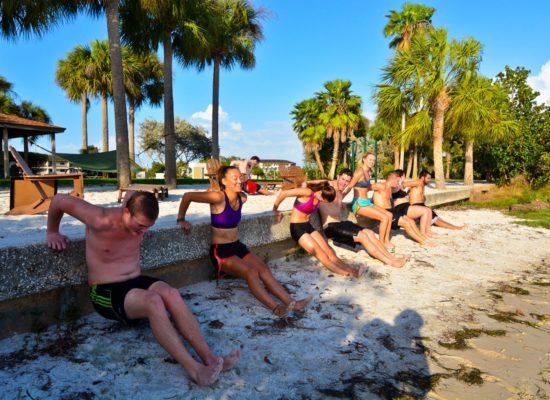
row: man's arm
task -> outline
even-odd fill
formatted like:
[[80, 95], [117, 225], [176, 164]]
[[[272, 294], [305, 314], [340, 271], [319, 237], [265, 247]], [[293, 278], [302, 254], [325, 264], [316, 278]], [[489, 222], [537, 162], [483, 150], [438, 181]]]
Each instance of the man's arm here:
[[64, 250], [69, 242], [67, 237], [59, 233], [60, 222], [65, 212], [87, 225], [101, 224], [101, 217], [103, 214], [103, 209], [78, 198], [64, 194], [57, 194], [52, 200], [48, 211], [47, 230], [47, 246], [55, 250]]

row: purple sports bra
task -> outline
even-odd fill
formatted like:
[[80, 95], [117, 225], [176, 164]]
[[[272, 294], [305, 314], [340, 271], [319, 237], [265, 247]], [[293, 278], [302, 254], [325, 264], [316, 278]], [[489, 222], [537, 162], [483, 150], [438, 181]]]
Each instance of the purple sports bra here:
[[222, 213], [216, 214], [211, 214], [211, 223], [212, 227], [225, 229], [229, 229], [236, 228], [239, 223], [241, 219], [242, 200], [240, 196], [238, 196], [239, 202], [239, 207], [237, 210], [233, 210], [230, 204], [226, 193], [223, 191], [225, 198], [225, 207]]
[[312, 193], [310, 197], [307, 202], [303, 203], [297, 200], [299, 199], [297, 198], [294, 203], [294, 208], [307, 215], [309, 215], [316, 211], [319, 205], [319, 202], [316, 203], [318, 204], [314, 204], [314, 199], [315, 193]]

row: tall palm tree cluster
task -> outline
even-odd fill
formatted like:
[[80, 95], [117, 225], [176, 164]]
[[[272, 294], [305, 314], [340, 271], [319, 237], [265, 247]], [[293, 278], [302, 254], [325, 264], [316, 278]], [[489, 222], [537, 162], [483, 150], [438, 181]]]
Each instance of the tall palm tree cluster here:
[[[302, 142], [305, 152], [313, 155], [318, 168], [323, 177], [328, 176], [331, 180], [335, 175], [337, 165], [342, 162], [348, 142], [355, 138], [355, 132], [364, 131], [365, 119], [362, 115], [361, 105], [362, 101], [359, 96], [352, 94], [350, 81], [344, 80], [335, 80], [326, 82], [323, 90], [316, 93], [314, 97], [297, 103], [291, 113], [294, 120], [293, 128]], [[327, 146], [332, 146], [332, 155], [330, 159], [330, 169], [326, 175], [320, 151]]]
[[[80, 13], [96, 16], [104, 15], [107, 23], [108, 41], [93, 41], [90, 46], [78, 45], [59, 63], [55, 79], [72, 102], [82, 102], [82, 150], [86, 150], [88, 146], [86, 119], [90, 96], [101, 99], [103, 113], [103, 151], [108, 150], [107, 103], [110, 98], [114, 102], [117, 158], [117, 174], [119, 185], [125, 186], [130, 183], [130, 159], [134, 157], [134, 111], [146, 102], [164, 105], [164, 127], [166, 183], [169, 188], [176, 187], [176, 141], [175, 134], [172, 77], [173, 57], [184, 66], [194, 66], [200, 69], [207, 65], [214, 65], [213, 91], [212, 156], [219, 157], [218, 131], [219, 73], [220, 66], [229, 69], [236, 65], [251, 69], [255, 64], [254, 50], [256, 43], [262, 39], [260, 20], [266, 16], [264, 10], [255, 8], [246, 0], [66, 0], [61, 2], [44, 0], [25, 2], [0, 0], [0, 34], [11, 39], [26, 35], [43, 35], [60, 23], [72, 19]], [[161, 64], [155, 53], [162, 44], [163, 60]], [[126, 110], [127, 102], [129, 109], [129, 122]]]
[[0, 113], [19, 116], [25, 118], [47, 123], [51, 122], [50, 116], [48, 115], [47, 111], [29, 101], [23, 101], [20, 103], [17, 102], [17, 96], [13, 89], [13, 84], [4, 77], [0, 75]]
[[505, 92], [479, 73], [482, 44], [473, 38], [449, 41], [446, 29], [432, 26], [431, 19], [435, 9], [418, 4], [405, 3], [401, 12], [393, 10], [387, 15], [389, 21], [384, 30], [384, 35], [393, 37], [390, 45], [395, 51], [388, 64], [383, 68], [382, 83], [377, 85], [373, 97], [378, 106], [376, 123], [387, 127], [389, 136], [394, 145], [395, 166], [403, 168], [405, 150], [412, 149], [413, 175], [416, 175], [418, 162], [417, 151], [419, 147], [431, 148], [433, 152], [433, 164], [437, 188], [445, 188], [443, 153], [446, 149], [447, 161], [451, 159], [453, 150], [457, 150], [456, 143], [463, 142], [465, 158], [464, 180], [467, 185], [473, 185], [473, 145], [475, 140], [498, 140], [516, 131], [518, 127], [508, 111]]

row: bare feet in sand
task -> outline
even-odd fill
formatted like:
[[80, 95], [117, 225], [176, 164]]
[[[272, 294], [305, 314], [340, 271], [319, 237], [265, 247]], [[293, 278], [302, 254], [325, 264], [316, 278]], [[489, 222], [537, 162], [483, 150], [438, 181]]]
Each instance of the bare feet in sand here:
[[224, 359], [218, 356], [215, 363], [208, 365], [200, 364], [196, 372], [190, 375], [191, 379], [200, 386], [210, 386], [216, 382], [223, 367]]
[[272, 311], [276, 316], [281, 317], [286, 317], [290, 311], [293, 306], [294, 308], [295, 302], [291, 302], [288, 306], [283, 304], [279, 304], [274, 307]]
[[384, 242], [384, 246], [388, 249], [387, 250], [391, 252], [391, 251], [395, 249], [395, 245], [394, 245], [390, 242], [386, 242], [385, 244]]
[[361, 277], [368, 269], [368, 266], [366, 265], [361, 265], [356, 271], [356, 272], [354, 276], [357, 278]]
[[223, 366], [222, 371], [227, 371], [232, 368], [236, 363], [238, 360], [240, 356], [240, 351], [239, 349], [235, 349], [223, 358]]
[[313, 299], [313, 296], [311, 295], [303, 299], [296, 301], [293, 307], [294, 310], [298, 311], [302, 311], [310, 304]]
[[395, 268], [402, 268], [408, 260], [406, 257], [401, 257], [403, 258], [398, 258], [392, 261], [391, 261], [389, 265]]
[[437, 246], [436, 243], [430, 240], [426, 240], [424, 244], [421, 244], [421, 246], [426, 247], [430, 247], [432, 248]]

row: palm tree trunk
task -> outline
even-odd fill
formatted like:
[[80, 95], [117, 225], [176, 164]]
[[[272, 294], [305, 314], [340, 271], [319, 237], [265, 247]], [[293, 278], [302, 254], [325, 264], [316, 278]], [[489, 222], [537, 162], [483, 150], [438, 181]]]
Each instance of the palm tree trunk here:
[[[404, 145], [405, 144], [401, 143], [400, 150], [399, 169], [403, 170], [404, 168], [404, 156], [405, 150]], [[402, 133], [405, 130], [406, 126], [406, 114], [402, 112], [401, 129]]]
[[394, 169], [398, 169], [399, 168], [400, 160], [399, 162], [400, 155], [399, 150], [399, 146], [398, 144], [394, 144]]
[[[108, 111], [107, 94], [102, 92], [101, 99], [102, 121], [102, 151], [105, 152], [109, 151], [108, 134], [109, 136], [108, 129]], [[116, 122], [116, 115], [115, 120]]]
[[324, 169], [323, 163], [322, 163], [319, 151], [318, 150], [314, 150], [314, 156], [318, 167], [321, 174], [323, 178], [326, 176]]
[[83, 154], [87, 153], [88, 145], [87, 121], [87, 113], [88, 103], [87, 94], [84, 90], [84, 92], [82, 92], [82, 152]]
[[333, 153], [331, 163], [331, 167], [329, 173], [329, 179], [334, 179], [337, 164], [340, 141], [340, 137], [339, 132], [335, 129], [333, 133], [333, 144], [334, 142]]
[[414, 147], [413, 166], [412, 177], [413, 179], [417, 179], [418, 177], [418, 147], [415, 143]]
[[406, 175], [405, 175], [407, 179], [410, 178], [412, 170], [413, 158], [413, 150], [409, 151], [409, 156], [407, 164]]
[[120, 25], [118, 9], [118, 0], [103, 1], [107, 18], [107, 28], [110, 52], [113, 92], [113, 98], [115, 114], [116, 145], [117, 157], [117, 175], [119, 188], [131, 184], [128, 145], [128, 131], [126, 109], [125, 90], [123, 80], [122, 58], [119, 28]]
[[168, 31], [164, 33], [163, 49], [164, 47], [164, 124], [165, 146], [165, 180], [168, 188], [175, 189], [177, 184], [176, 175], [176, 165], [175, 134], [174, 117], [172, 69], [173, 51], [171, 41], [171, 33]]
[[445, 179], [448, 180], [450, 179], [450, 174], [452, 163], [452, 155], [450, 151], [447, 151], [446, 154], [446, 168]]
[[444, 118], [446, 109], [448, 108], [448, 97], [446, 93], [442, 92], [438, 96], [435, 102], [434, 107], [433, 138], [434, 171], [437, 189], [445, 189], [445, 183], [443, 163], [442, 157], [443, 149]]
[[219, 147], [219, 88], [220, 66], [220, 62], [217, 54], [214, 59], [213, 84], [213, 91], [212, 114], [212, 158], [219, 159], [220, 148]]
[[464, 178], [464, 185], [474, 185], [473, 172], [473, 151], [474, 139], [465, 139], [465, 155]]
[[135, 138], [134, 134], [135, 122], [135, 110], [134, 101], [130, 99], [129, 104], [129, 159], [135, 162]]

